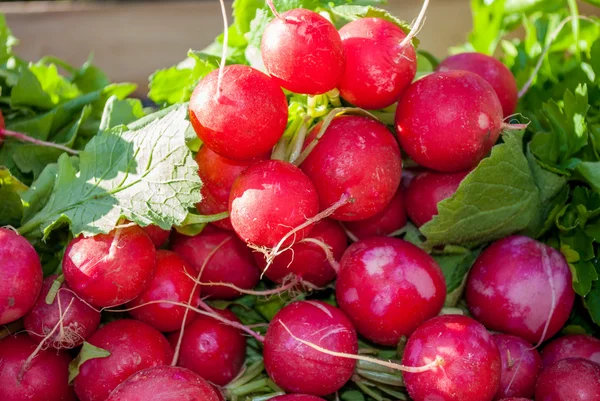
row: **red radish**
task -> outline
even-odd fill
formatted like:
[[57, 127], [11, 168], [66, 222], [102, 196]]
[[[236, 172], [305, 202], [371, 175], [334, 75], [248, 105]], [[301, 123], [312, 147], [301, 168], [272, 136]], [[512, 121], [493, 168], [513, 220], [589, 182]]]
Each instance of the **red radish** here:
[[108, 234], [101, 234], [91, 237], [80, 236], [71, 241], [66, 250], [62, 263], [64, 276], [70, 288], [85, 301], [96, 307], [105, 307], [123, 304], [138, 296], [146, 287], [152, 279], [155, 269], [156, 250], [152, 242], [142, 229], [136, 226], [115, 229]]
[[[203, 378], [219, 386], [224, 386], [233, 380], [239, 373], [243, 367], [246, 354], [246, 339], [240, 331], [205, 315], [198, 315], [194, 321], [184, 329], [184, 333], [181, 344], [178, 366], [189, 369]], [[241, 323], [235, 314], [227, 310], [217, 312], [229, 320]], [[174, 349], [179, 341], [180, 332], [174, 332], [168, 338]]]
[[574, 357], [584, 358], [600, 364], [600, 339], [588, 335], [574, 334], [557, 338], [544, 347], [541, 353], [542, 361], [542, 368], [548, 367], [558, 361], [564, 359]]
[[[335, 279], [336, 273], [334, 266], [339, 261], [347, 246], [347, 239], [344, 231], [338, 223], [332, 220], [326, 219], [314, 225], [308, 238], [296, 243], [288, 250], [276, 257], [265, 272], [268, 279], [281, 284], [291, 274], [318, 287], [323, 287]], [[265, 269], [267, 262], [262, 254], [254, 253], [255, 260], [261, 270]], [[328, 252], [323, 249], [323, 245], [331, 248]], [[322, 243], [317, 245], [314, 240]]]
[[[318, 143], [300, 166], [314, 184], [318, 192], [321, 209], [328, 208], [345, 195], [350, 195], [351, 201], [334, 212], [331, 217], [335, 219], [347, 221], [364, 220], [382, 211], [391, 200], [399, 187], [402, 167], [399, 147], [394, 137], [384, 124], [367, 117], [357, 116], [340, 116], [333, 119]], [[321, 128], [321, 122], [312, 131], [306, 141], [306, 146], [315, 139]]]
[[543, 370], [542, 371], [537, 382], [535, 396], [535, 401], [596, 401], [600, 400], [600, 364], [581, 358], [568, 358], [559, 361]]
[[518, 337], [502, 334], [494, 334], [493, 338], [500, 352], [502, 364], [502, 368], [500, 388], [496, 396], [496, 400], [508, 397], [532, 397], [534, 394], [536, 382], [541, 363], [541, 359], [537, 351], [527, 342]]
[[163, 229], [158, 226], [154, 225], [150, 225], [141, 228], [151, 240], [157, 249], [161, 247], [165, 244], [169, 237], [171, 231]]
[[402, 336], [409, 336], [421, 323], [439, 314], [444, 304], [446, 293], [446, 287], [443, 274], [434, 259], [421, 249], [404, 240], [386, 237], [372, 237], [355, 243], [348, 248], [341, 261], [336, 286], [336, 298], [340, 307], [352, 321], [359, 333], [368, 339], [378, 344], [396, 346]]
[[222, 399], [217, 392], [208, 382], [189, 370], [184, 368], [167, 366], [159, 366], [140, 371], [134, 374], [116, 388], [105, 401], [219, 401]]
[[420, 326], [409, 338], [403, 353], [403, 365], [412, 366], [421, 366], [441, 357], [442, 361], [439, 366], [422, 373], [402, 373], [409, 394], [414, 401], [491, 401], [499, 389], [501, 373], [501, 361], [498, 349], [491, 336], [481, 324], [468, 317], [460, 315], [444, 315], [431, 319]]
[[[127, 304], [130, 314], [136, 319], [144, 322], [162, 332], [170, 332], [179, 329], [182, 325], [186, 308], [182, 306], [165, 303], [152, 303], [157, 301], [164, 300], [175, 302], [187, 303], [193, 294], [191, 307], [197, 307], [200, 294], [200, 288], [194, 285], [193, 279], [196, 275], [192, 268], [188, 266], [186, 262], [175, 253], [170, 251], [158, 250], [156, 260], [156, 272], [154, 278], [142, 294]], [[190, 323], [197, 314], [192, 313], [187, 315], [186, 324]]]
[[75, 401], [75, 395], [73, 389], [68, 384], [68, 367], [71, 359], [66, 353], [58, 353], [53, 350], [40, 350], [32, 360], [25, 366], [28, 359], [35, 351], [37, 344], [26, 335], [18, 335], [0, 340], [0, 399], [7, 401]]
[[277, 385], [286, 391], [321, 396], [336, 392], [350, 379], [354, 371], [356, 361], [323, 353], [297, 341], [290, 334], [285, 327], [300, 338], [331, 351], [353, 354], [358, 352], [358, 342], [355, 330], [348, 318], [338, 309], [319, 301], [302, 301], [292, 303], [279, 311], [270, 323], [264, 342], [264, 363], [268, 374]]
[[84, 340], [94, 333], [100, 324], [100, 313], [83, 302], [71, 291], [66, 283], [62, 284], [52, 304], [48, 305], [46, 301], [46, 297], [57, 277], [53, 274], [44, 280], [41, 293], [34, 307], [24, 318], [24, 326], [31, 338], [37, 343], [44, 341], [44, 345], [55, 349], [74, 348], [80, 346]]
[[[272, 247], [277, 245], [280, 240], [293, 229], [317, 214], [319, 205], [319, 200], [314, 185], [310, 180], [301, 170], [289, 163], [275, 160], [257, 162], [245, 170], [234, 182], [229, 201], [230, 218], [235, 231], [245, 242], [259, 246]], [[310, 226], [296, 233], [294, 240], [301, 240], [310, 230]]]
[[519, 397], [510, 397], [508, 398], [504, 398], [499, 401], [533, 401], [530, 399]]
[[362, 18], [345, 25], [340, 31], [344, 50], [346, 57], [346, 66], [338, 87], [343, 98], [356, 106], [367, 109], [381, 109], [389, 106], [396, 102], [414, 79], [417, 68], [417, 56], [412, 43], [402, 44], [407, 35], [399, 26], [394, 23], [378, 18]]
[[408, 88], [399, 103], [396, 115], [396, 128], [402, 149], [416, 162], [425, 167], [442, 172], [456, 172], [469, 169], [477, 165], [489, 152], [498, 139], [503, 125], [502, 107], [492, 87], [481, 77], [473, 73], [465, 71], [449, 71], [432, 73], [417, 81]]
[[288, 115], [287, 100], [282, 90], [274, 80], [265, 74], [248, 66], [240, 65], [230, 65], [223, 69], [221, 86], [219, 89], [219, 70], [213, 71], [200, 81], [192, 94], [189, 105], [190, 120], [196, 133], [206, 146], [223, 157], [238, 160], [249, 160], [265, 154], [276, 144], [283, 134], [287, 124]]
[[518, 90], [516, 80], [511, 71], [501, 62], [495, 58], [484, 54], [472, 52], [474, 53], [463, 53], [451, 56], [447, 58], [438, 65], [437, 71], [463, 70], [472, 72], [480, 76], [484, 79], [491, 85], [498, 97], [502, 106], [504, 116], [506, 117], [513, 114], [516, 110], [518, 99]]
[[453, 196], [462, 181], [469, 173], [469, 170], [464, 172], [452, 173], [423, 172], [418, 175], [412, 181], [406, 192], [405, 200], [406, 202], [406, 210], [412, 222], [419, 227], [432, 220], [438, 213], [438, 203]]
[[542, 243], [523, 236], [511, 236], [495, 242], [480, 255], [471, 269], [466, 286], [466, 300], [473, 317], [491, 329], [515, 335], [535, 344], [555, 335], [566, 322], [573, 306], [575, 295], [572, 285], [572, 277], [568, 264], [560, 252]]
[[393, 233], [406, 225], [407, 219], [405, 208], [404, 196], [400, 188], [389, 203], [382, 211], [371, 217], [363, 220], [358, 221], [346, 222], [345, 225], [349, 232], [353, 234], [356, 238], [361, 239], [376, 236], [385, 236]]
[[13, 322], [24, 316], [35, 304], [42, 286], [43, 275], [39, 257], [33, 247], [26, 239], [10, 229], [0, 228], [0, 325]]
[[116, 387], [134, 373], [147, 368], [170, 364], [173, 352], [166, 338], [159, 332], [150, 326], [140, 321], [125, 319], [111, 322], [102, 327], [87, 340], [90, 344], [110, 352], [110, 357], [91, 359], [81, 364], [79, 373], [74, 381], [75, 391], [80, 401], [104, 401]]
[[339, 33], [332, 23], [318, 13], [305, 9], [298, 8], [279, 14], [267, 25], [264, 31], [261, 44], [261, 54], [266, 70], [280, 86], [292, 92], [313, 95], [325, 93], [336, 88], [344, 69], [344, 51]]
[[322, 398], [310, 395], [304, 394], [284, 394], [286, 395], [281, 395], [274, 397], [269, 400], [273, 401], [324, 401]]

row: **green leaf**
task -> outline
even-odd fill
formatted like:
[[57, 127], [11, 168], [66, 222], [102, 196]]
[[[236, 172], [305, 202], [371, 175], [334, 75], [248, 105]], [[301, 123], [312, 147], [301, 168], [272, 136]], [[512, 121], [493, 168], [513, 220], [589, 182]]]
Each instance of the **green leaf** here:
[[11, 30], [8, 28], [4, 14], [0, 14], [0, 64], [5, 63], [12, 55], [12, 47], [18, 43], [17, 39], [13, 36]]
[[36, 77], [40, 83], [43, 91], [48, 94], [53, 104], [55, 105], [65, 101], [72, 99], [82, 94], [77, 87], [77, 86], [65, 78], [61, 76], [58, 72], [57, 66], [54, 64], [45, 65], [40, 63], [30, 65], [29, 69]]
[[[36, 180], [31, 185], [28, 190], [23, 193], [22, 197], [25, 207], [23, 217], [24, 221], [28, 219], [33, 215], [40, 211], [44, 207], [52, 192], [58, 172], [58, 164], [49, 164], [44, 169]], [[74, 158], [71, 158], [71, 162], [74, 163]]]
[[135, 121], [145, 116], [145, 113], [141, 101], [137, 99], [126, 99], [120, 100], [115, 96], [111, 96], [106, 103], [105, 106], [100, 125], [100, 131], [103, 131], [111, 129], [120, 125], [126, 125]]
[[64, 153], [62, 150], [54, 148], [27, 144], [28, 145], [19, 146], [14, 152], [13, 157], [18, 168], [24, 173], [32, 173], [35, 180], [48, 164], [56, 163], [60, 155]]
[[69, 365], [69, 383], [70, 385], [78, 375], [80, 371], [81, 366], [90, 359], [104, 358], [108, 357], [112, 354], [110, 352], [104, 349], [95, 346], [91, 344], [86, 341], [84, 341], [83, 345], [78, 355]]
[[92, 60], [88, 59], [78, 71], [76, 71], [72, 79], [72, 83], [76, 85], [79, 90], [85, 93], [93, 92], [104, 88], [111, 83], [105, 73], [100, 69], [92, 64]]
[[256, 14], [250, 25], [250, 30], [247, 35], [248, 44], [245, 50], [245, 56], [251, 66], [264, 71], [264, 65], [261, 52], [261, 45], [263, 33], [267, 25], [272, 19], [272, 15], [270, 11], [259, 9]]
[[[590, 291], [584, 299], [584, 305], [588, 311], [594, 323], [600, 326], [600, 281], [596, 280], [592, 285], [592, 287]], [[598, 275], [598, 269], [597, 272]]]
[[[407, 34], [410, 30], [410, 24], [397, 18], [385, 10], [371, 6], [349, 5], [339, 5], [341, 6], [332, 7], [331, 12], [336, 18], [336, 25], [341, 25], [362, 18], [378, 18], [386, 20], [397, 25]], [[416, 47], [420, 43], [414, 38], [413, 43]]]
[[471, 7], [473, 18], [473, 29], [469, 36], [469, 41], [474, 51], [490, 55], [494, 54], [501, 37], [505, 32], [504, 20], [505, 0], [471, 0]]
[[23, 205], [21, 199], [21, 194], [27, 190], [27, 186], [14, 177], [6, 167], [0, 165], [0, 226], [10, 225], [13, 226], [18, 226], [23, 212]]
[[52, 108], [55, 104], [49, 94], [45, 92], [40, 82], [33, 72], [26, 68], [23, 68], [17, 83], [13, 88], [11, 92], [10, 101], [12, 107], [19, 106], [29, 106], [47, 110]]
[[442, 270], [446, 281], [447, 291], [445, 306], [455, 306], [461, 297], [466, 280], [467, 275], [472, 265], [475, 261], [481, 250], [470, 251], [465, 249], [462, 253], [456, 254], [438, 255], [434, 255], [434, 258]]
[[356, 390], [345, 390], [341, 392], [340, 397], [343, 401], [365, 401], [365, 396], [360, 391]]
[[593, 263], [589, 261], [581, 261], [571, 264], [570, 265], [572, 274], [573, 282], [573, 287], [576, 293], [584, 297], [590, 293], [593, 283], [598, 280], [598, 275], [596, 271]]

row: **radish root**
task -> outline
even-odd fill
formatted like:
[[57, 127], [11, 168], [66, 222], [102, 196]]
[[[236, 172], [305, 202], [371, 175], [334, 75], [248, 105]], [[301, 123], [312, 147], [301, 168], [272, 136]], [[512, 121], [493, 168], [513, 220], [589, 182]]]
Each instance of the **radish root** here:
[[300, 243], [311, 243], [315, 244], [321, 248], [324, 252], [327, 260], [335, 271], [337, 275], [339, 273], [340, 265], [335, 258], [332, 252], [332, 248], [324, 242], [320, 240], [313, 238], [306, 238], [302, 240], [301, 239]]
[[280, 287], [269, 290], [258, 291], [241, 288], [231, 283], [221, 282], [203, 282], [188, 275], [193, 280], [200, 286], [217, 286], [230, 288], [242, 294], [248, 295], [270, 297], [270, 296], [280, 294], [286, 291], [291, 290], [297, 287], [303, 287], [309, 290], [317, 290], [321, 289], [308, 282], [307, 282], [296, 276], [291, 275], [289, 278], [284, 279], [284, 283]]
[[402, 41], [400, 44], [400, 47], [403, 48], [412, 41], [412, 40], [417, 34], [421, 30], [424, 23], [425, 15], [429, 4], [429, 0], [424, 0], [423, 5], [419, 14], [411, 25], [411, 30], [408, 34]]
[[218, 76], [216, 96], [217, 101], [219, 101], [221, 94], [221, 90], [222, 82], [224, 74], [224, 70], [226, 63], [228, 47], [228, 41], [229, 37], [228, 33], [229, 27], [227, 14], [226, 7], [223, 0], [219, 0], [221, 9], [222, 16], [224, 27], [223, 46], [220, 63]]
[[276, 9], [274, 5], [273, 0], [268, 0], [266, 1], [268, 6], [273, 13], [275, 17], [285, 23], [285, 20], [281, 15]]

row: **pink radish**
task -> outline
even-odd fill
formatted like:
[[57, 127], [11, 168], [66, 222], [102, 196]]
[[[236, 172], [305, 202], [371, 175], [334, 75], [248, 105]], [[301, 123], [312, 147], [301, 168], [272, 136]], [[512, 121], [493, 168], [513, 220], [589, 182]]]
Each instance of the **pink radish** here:
[[404, 196], [400, 188], [392, 199], [382, 211], [371, 217], [363, 220], [357, 221], [346, 222], [345, 225], [349, 232], [357, 238], [362, 239], [375, 236], [385, 236], [393, 233], [405, 226], [407, 221], [405, 206]]
[[560, 360], [573, 357], [584, 358], [600, 364], [600, 339], [587, 335], [575, 334], [560, 337], [554, 340], [544, 347], [541, 353], [542, 361], [542, 368], [547, 367]]
[[502, 334], [494, 334], [493, 338], [500, 352], [502, 364], [502, 368], [500, 388], [496, 396], [496, 400], [508, 397], [531, 397], [534, 395], [535, 387], [541, 364], [541, 359], [537, 351], [527, 342], [518, 337]]
[[600, 400], [600, 364], [581, 358], [568, 358], [559, 361], [543, 370], [540, 375], [536, 385], [535, 398], [536, 401], [596, 401]]
[[304, 394], [284, 394], [286, 395], [282, 395], [274, 397], [269, 400], [273, 401], [324, 401], [322, 398]]
[[525, 398], [519, 397], [507, 397], [509, 398], [504, 398], [498, 401], [533, 401], [533, 400]]
[[150, 225], [142, 227], [142, 229], [152, 241], [157, 249], [161, 247], [165, 244], [168, 239], [170, 234], [170, 230], [165, 230], [155, 225]]

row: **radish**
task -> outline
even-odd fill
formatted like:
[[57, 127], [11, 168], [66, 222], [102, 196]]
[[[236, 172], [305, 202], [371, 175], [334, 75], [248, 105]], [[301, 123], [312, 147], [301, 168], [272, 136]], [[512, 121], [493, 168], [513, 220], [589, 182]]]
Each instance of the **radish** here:
[[7, 401], [75, 401], [75, 395], [68, 383], [68, 371], [71, 358], [65, 353], [58, 353], [53, 350], [40, 350], [32, 360], [28, 362], [30, 355], [36, 351], [37, 344], [26, 335], [19, 335], [14, 337], [10, 336], [0, 341], [0, 399]]
[[100, 313], [79, 299], [69, 288], [67, 284], [63, 282], [51, 305], [46, 303], [46, 297], [57, 277], [53, 275], [48, 277], [44, 280], [42, 290], [38, 299], [32, 310], [23, 318], [24, 326], [31, 338], [37, 343], [44, 342], [44, 346], [58, 349], [78, 347], [91, 335], [95, 332], [100, 323]]
[[[350, 196], [351, 201], [338, 209], [331, 216], [332, 218], [345, 221], [357, 221], [371, 217], [385, 209], [398, 189], [401, 177], [402, 165], [399, 147], [394, 137], [384, 124], [367, 117], [357, 116], [338, 116], [333, 120], [306, 159], [299, 166], [313, 182], [317, 190], [322, 210], [331, 206], [345, 195]], [[322, 127], [321, 123], [313, 129], [306, 141], [308, 147], [316, 138]]]
[[451, 56], [447, 58], [438, 65], [437, 71], [463, 70], [472, 72], [480, 76], [490, 84], [499, 98], [503, 111], [505, 117], [512, 115], [516, 110], [518, 99], [518, 89], [516, 80], [511, 71], [501, 62], [495, 58], [484, 54], [472, 52], [473, 53], [463, 53]]
[[499, 351], [491, 336], [481, 324], [468, 317], [460, 315], [445, 315], [433, 318], [421, 325], [409, 338], [405, 348], [402, 361], [404, 365], [411, 366], [423, 365], [441, 357], [442, 361], [439, 366], [420, 373], [402, 373], [409, 394], [414, 401], [491, 401], [499, 389], [501, 373], [501, 361]]
[[[191, 297], [192, 301], [191, 306], [197, 307], [201, 289], [194, 285], [194, 271], [186, 262], [175, 253], [170, 251], [158, 250], [156, 260], [156, 272], [154, 278], [142, 294], [127, 304], [130, 314], [136, 319], [144, 322], [162, 332], [171, 332], [179, 329], [183, 322], [186, 308], [168, 303], [161, 303], [156, 301], [165, 300], [176, 302], [187, 302]], [[190, 323], [196, 315], [188, 314], [186, 324]]]
[[89, 338], [88, 342], [92, 345], [110, 352], [110, 356], [103, 358], [97, 358], [88, 360], [81, 365], [79, 372], [74, 381], [75, 391], [80, 401], [104, 401], [116, 387], [134, 373], [147, 368], [164, 365], [170, 363], [173, 352], [166, 338], [159, 332], [147, 324], [134, 320], [124, 319], [111, 322], [102, 327]]
[[469, 169], [477, 165], [489, 152], [498, 139], [503, 126], [502, 117], [502, 107], [492, 87], [481, 77], [473, 73], [465, 71], [434, 72], [417, 81], [408, 88], [399, 103], [395, 119], [396, 128], [402, 149], [416, 162], [425, 167], [442, 172], [456, 172]]
[[399, 188], [392, 199], [382, 211], [371, 217], [363, 220], [357, 221], [346, 222], [345, 226], [350, 233], [358, 239], [362, 239], [375, 236], [384, 236], [389, 235], [404, 227], [407, 221], [404, 198], [402, 192]]
[[43, 276], [40, 259], [32, 245], [24, 238], [12, 230], [0, 227], [0, 326], [12, 322], [24, 316], [34, 305], [41, 291]]
[[419, 227], [432, 220], [438, 213], [438, 203], [453, 196], [462, 181], [469, 173], [469, 170], [464, 172], [452, 173], [423, 172], [418, 175], [412, 181], [406, 192], [406, 210], [412, 222]]
[[196, 133], [206, 146], [223, 157], [236, 160], [249, 160], [267, 153], [276, 144], [283, 134], [287, 124], [288, 114], [287, 100], [282, 90], [274, 80], [265, 74], [251, 67], [242, 65], [232, 65], [213, 71], [200, 81], [192, 94], [189, 104], [190, 121]]
[[541, 363], [541, 359], [537, 351], [530, 346], [532, 345], [518, 337], [502, 334], [494, 334], [493, 338], [500, 352], [502, 368], [500, 387], [495, 399], [498, 400], [507, 397], [532, 397], [534, 394], [536, 382]]
[[358, 342], [356, 332], [350, 321], [340, 310], [320, 301], [299, 301], [286, 306], [277, 313], [270, 323], [264, 342], [264, 363], [268, 374], [275, 383], [285, 391], [321, 396], [336, 392], [351, 378], [356, 364], [355, 360], [329, 355], [314, 349], [294, 339], [286, 327], [302, 339], [329, 350], [356, 355], [358, 348]]
[[568, 358], [559, 361], [552, 365], [544, 369], [541, 373], [536, 386], [535, 397], [535, 401], [596, 401], [600, 400], [600, 364], [581, 358]]
[[170, 235], [170, 230], [163, 229], [158, 226], [154, 225], [150, 225], [141, 228], [151, 240], [157, 249], [161, 247], [165, 244], [168, 239]]
[[567, 320], [571, 311], [575, 298], [569, 266], [561, 253], [545, 244], [523, 236], [511, 236], [495, 242], [478, 257], [469, 274], [466, 286], [466, 299], [468, 307], [473, 317], [491, 329], [518, 336], [531, 343], [541, 342], [557, 333]]
[[167, 366], [159, 366], [140, 371], [134, 374], [116, 388], [105, 401], [220, 401], [221, 399], [216, 390], [206, 381], [192, 372], [184, 368]]
[[108, 234], [101, 234], [91, 237], [80, 236], [72, 240], [66, 249], [62, 264], [65, 278], [69, 286], [80, 298], [96, 307], [105, 307], [123, 304], [138, 296], [146, 287], [152, 279], [155, 269], [156, 252], [154, 244], [141, 228], [134, 226], [115, 229]]
[[292, 92], [312, 95], [323, 94], [336, 88], [344, 69], [344, 51], [339, 33], [330, 21], [314, 11], [298, 8], [280, 14], [271, 6], [276, 17], [266, 27], [262, 37], [261, 48], [262, 60], [267, 71], [278, 85]]
[[446, 287], [442, 271], [433, 258], [419, 248], [404, 240], [386, 237], [372, 237], [355, 243], [348, 248], [341, 260], [336, 287], [336, 298], [340, 308], [347, 314], [360, 334], [378, 344], [396, 346], [402, 336], [409, 336], [424, 321], [437, 315], [443, 307], [446, 295]]
[[304, 394], [284, 394], [286, 395], [281, 395], [271, 398], [270, 401], [324, 401], [324, 399], [310, 395]]
[[[219, 386], [224, 386], [230, 382], [239, 374], [244, 364], [246, 353], [246, 339], [239, 330], [224, 324], [208, 316], [198, 315], [192, 323], [185, 328], [180, 348], [180, 354], [177, 365], [189, 369], [203, 378]], [[218, 311], [218, 313], [228, 319], [240, 323], [235, 314], [227, 310]], [[168, 338], [174, 349], [179, 341], [180, 332], [174, 332]]]
[[519, 397], [507, 397], [509, 398], [504, 398], [498, 401], [533, 401], [530, 399]]
[[560, 360], [573, 357], [584, 358], [600, 364], [600, 339], [588, 335], [574, 334], [557, 338], [544, 347], [541, 353], [542, 363], [542, 368], [547, 367]]

